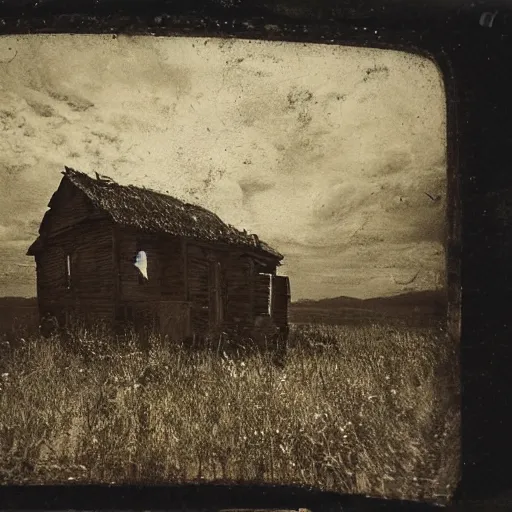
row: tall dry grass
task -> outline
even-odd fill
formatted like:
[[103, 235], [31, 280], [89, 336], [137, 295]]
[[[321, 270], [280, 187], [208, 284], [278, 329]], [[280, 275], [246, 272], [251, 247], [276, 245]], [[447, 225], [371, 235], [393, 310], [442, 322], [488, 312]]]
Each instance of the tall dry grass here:
[[285, 367], [276, 367], [270, 353], [226, 354], [218, 349], [192, 352], [176, 344], [165, 345], [155, 339], [149, 354], [140, 351], [132, 338], [118, 340], [85, 330], [64, 345], [57, 340], [32, 339], [21, 340], [15, 349], [5, 347], [0, 362], [0, 481], [5, 483], [78, 481], [91, 482], [181, 482], [200, 479], [292, 483], [345, 492], [444, 502], [458, 481], [459, 420], [457, 351], [442, 330], [364, 326], [354, 327], [309, 325], [292, 327]]

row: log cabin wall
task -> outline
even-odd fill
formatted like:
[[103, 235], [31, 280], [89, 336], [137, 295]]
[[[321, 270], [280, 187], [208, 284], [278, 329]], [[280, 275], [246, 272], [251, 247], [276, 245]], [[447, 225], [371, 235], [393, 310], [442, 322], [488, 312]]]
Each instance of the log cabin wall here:
[[[253, 323], [251, 263], [249, 259], [241, 257], [241, 252], [225, 247], [187, 242], [187, 276], [188, 298], [191, 303], [191, 317], [193, 332], [198, 335], [205, 335], [212, 329], [243, 329], [252, 327]], [[222, 312], [219, 316], [212, 313], [212, 308], [219, 295]], [[214, 266], [218, 265], [220, 291], [216, 289]], [[215, 325], [215, 318], [223, 318], [219, 325]]]
[[187, 243], [187, 249], [186, 253], [187, 263], [187, 287], [188, 299], [191, 303], [191, 321], [193, 334], [203, 336], [208, 333], [210, 326], [210, 315], [209, 311], [210, 301], [209, 283], [210, 269], [210, 264], [207, 251], [204, 247], [191, 243]]
[[229, 255], [223, 262], [225, 270], [226, 288], [226, 302], [225, 325], [230, 328], [239, 329], [245, 329], [252, 328], [254, 320], [253, 306], [252, 279], [252, 265], [250, 260], [244, 257], [240, 257], [240, 253], [234, 252]]
[[89, 320], [111, 321], [114, 313], [114, 284], [112, 257], [112, 225], [107, 219], [80, 223], [47, 239], [44, 250], [36, 256], [38, 297], [41, 315], [49, 312], [56, 316], [60, 322], [64, 321], [66, 313]]
[[261, 316], [270, 315], [271, 300], [270, 289], [272, 276], [268, 274], [256, 274], [254, 277], [254, 312], [255, 316]]
[[[175, 338], [178, 333], [189, 337], [189, 312], [186, 304], [185, 275], [185, 264], [183, 254], [183, 242], [182, 238], [165, 235], [152, 235], [130, 229], [116, 228], [115, 233], [115, 263], [118, 267], [117, 276], [117, 287], [116, 316], [117, 320], [132, 322], [136, 330], [145, 329]], [[135, 265], [138, 251], [145, 251], [147, 264], [147, 281]]]
[[[119, 276], [119, 302], [126, 302], [138, 301], [143, 302], [182, 301], [186, 300], [185, 293], [184, 264], [182, 250], [182, 240], [177, 237], [153, 236], [128, 230], [118, 230]], [[147, 259], [147, 268], [148, 280], [142, 279], [139, 271], [134, 265], [138, 251], [145, 251]]]
[[[193, 243], [177, 237], [163, 237], [151, 236], [124, 229], [116, 228], [107, 220], [87, 221], [52, 236], [45, 250], [37, 256], [37, 284], [41, 313], [48, 311], [63, 319], [62, 312], [67, 311], [81, 317], [112, 321], [119, 313], [119, 309], [129, 305], [135, 317], [146, 318], [149, 325], [151, 317], [186, 316], [191, 321], [190, 332], [182, 319], [179, 331], [204, 336], [212, 329], [251, 330], [256, 317], [267, 315], [272, 307], [272, 319], [277, 326], [287, 326], [288, 279], [255, 273], [262, 268], [239, 251], [228, 248]], [[220, 324], [216, 324], [212, 314], [213, 300], [213, 282], [212, 265], [220, 264], [220, 303], [222, 311]], [[134, 264], [138, 250], [146, 251], [148, 280], [143, 280]], [[67, 259], [70, 255], [70, 283], [67, 276]], [[183, 310], [183, 303], [190, 302], [190, 311]]]
[[50, 235], [59, 233], [65, 229], [82, 222], [91, 217], [99, 216], [99, 214], [84, 193], [71, 184], [68, 180], [64, 179], [50, 202], [51, 208], [44, 217], [44, 231]]

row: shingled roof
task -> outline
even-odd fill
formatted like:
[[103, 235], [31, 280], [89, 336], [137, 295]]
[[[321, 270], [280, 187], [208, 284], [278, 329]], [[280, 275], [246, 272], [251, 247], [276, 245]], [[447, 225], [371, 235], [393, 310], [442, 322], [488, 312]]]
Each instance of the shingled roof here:
[[[94, 206], [108, 214], [116, 224], [127, 227], [132, 227], [148, 233], [160, 233], [191, 238], [199, 241], [224, 243], [263, 252], [271, 255], [279, 260], [284, 259], [281, 254], [256, 236], [240, 230], [224, 222], [214, 213], [202, 207], [184, 202], [174, 197], [145, 188], [137, 187], [132, 185], [124, 186], [110, 180], [95, 179], [84, 173], [65, 166], [64, 176], [87, 196]], [[38, 244], [38, 238], [31, 248]]]

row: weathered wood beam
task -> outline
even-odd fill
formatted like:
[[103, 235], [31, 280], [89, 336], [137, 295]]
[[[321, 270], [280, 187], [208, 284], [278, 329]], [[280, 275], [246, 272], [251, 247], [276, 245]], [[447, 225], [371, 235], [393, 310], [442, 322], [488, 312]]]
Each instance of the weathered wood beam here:
[[112, 228], [112, 268], [114, 283], [114, 319], [116, 316], [118, 311], [120, 300], [120, 287], [121, 279], [120, 266], [120, 262], [119, 227], [113, 223]]
[[189, 299], [189, 286], [188, 279], [189, 281], [188, 266], [188, 243], [185, 238], [181, 238], [182, 256], [183, 279], [184, 281], [184, 298], [187, 302]]

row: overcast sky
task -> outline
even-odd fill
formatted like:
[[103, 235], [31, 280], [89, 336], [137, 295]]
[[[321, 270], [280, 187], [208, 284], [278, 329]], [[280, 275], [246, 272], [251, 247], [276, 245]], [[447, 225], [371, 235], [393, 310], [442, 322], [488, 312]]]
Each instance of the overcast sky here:
[[150, 187], [212, 209], [225, 221], [254, 232], [286, 256], [280, 273], [290, 275], [293, 299], [347, 295], [361, 298], [434, 288], [444, 285], [444, 218], [446, 178], [445, 96], [441, 76], [433, 63], [420, 57], [392, 51], [303, 44], [182, 38], [75, 36], [0, 37], [0, 295], [35, 295], [35, 274], [32, 259], [25, 256], [65, 165], [87, 172], [99, 171], [122, 183]]

